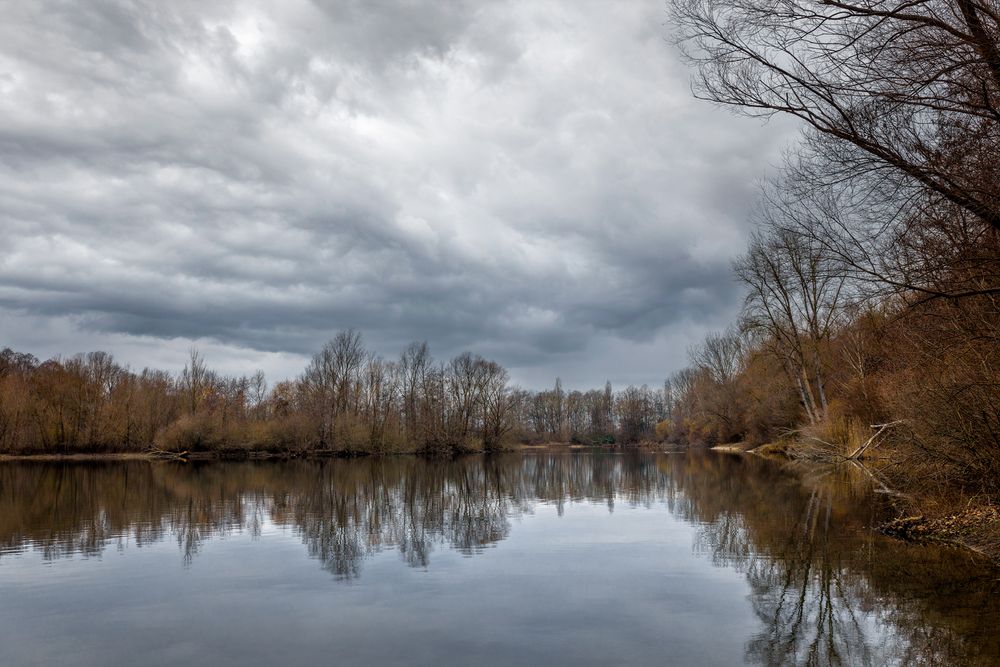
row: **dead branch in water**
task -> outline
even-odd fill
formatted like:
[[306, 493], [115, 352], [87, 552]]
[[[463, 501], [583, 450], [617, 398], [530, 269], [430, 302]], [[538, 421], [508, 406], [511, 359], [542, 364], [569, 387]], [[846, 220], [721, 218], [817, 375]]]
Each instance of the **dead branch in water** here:
[[189, 453], [187, 450], [180, 452], [174, 452], [160, 449], [156, 447], [150, 447], [147, 451], [147, 455], [153, 458], [175, 460], [186, 460]]
[[862, 471], [871, 479], [875, 486], [875, 492], [907, 499], [912, 497], [901, 492], [891, 489], [880, 476], [857, 460], [855, 459], [848, 459], [849, 462]]

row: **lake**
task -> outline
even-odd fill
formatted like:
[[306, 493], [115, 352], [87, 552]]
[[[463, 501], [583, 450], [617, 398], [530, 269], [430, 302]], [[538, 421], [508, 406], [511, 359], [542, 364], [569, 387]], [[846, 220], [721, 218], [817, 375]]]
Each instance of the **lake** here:
[[717, 452], [664, 453], [542, 452], [436, 461], [414, 458], [224, 462], [0, 463], [0, 665], [118, 664], [291, 665], [650, 665], [1000, 665], [1000, 584], [997, 571], [976, 555], [953, 548], [911, 545], [880, 536], [872, 528], [892, 511], [856, 468], [811, 467]]

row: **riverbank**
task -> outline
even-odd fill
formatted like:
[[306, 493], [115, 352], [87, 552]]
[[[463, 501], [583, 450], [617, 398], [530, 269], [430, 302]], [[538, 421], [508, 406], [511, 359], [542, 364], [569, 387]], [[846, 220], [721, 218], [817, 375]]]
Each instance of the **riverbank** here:
[[144, 451], [132, 452], [77, 452], [53, 453], [0, 454], [0, 462], [79, 462], [96, 461], [175, 460], [223, 461], [230, 460], [278, 460], [301, 459], [417, 456], [432, 459], [456, 455], [511, 452], [588, 451], [600, 450], [623, 451], [631, 450], [654, 451], [662, 449], [662, 443], [647, 442], [625, 445], [591, 445], [563, 442], [519, 443], [488, 452], [481, 450], [457, 450], [453, 452], [389, 451], [377, 452], [371, 451], [303, 449], [299, 450], [264, 450], [239, 448], [198, 451], [166, 451], [152, 448]]
[[[976, 552], [1000, 565], [1000, 508], [985, 501], [971, 502], [958, 496], [950, 498], [937, 494], [911, 493], [894, 495], [899, 516], [876, 527], [880, 533], [901, 540], [917, 543], [949, 544]], [[408, 452], [353, 452], [338, 450], [309, 450], [265, 451], [249, 449], [169, 452], [152, 449], [142, 452], [120, 452], [0, 454], [0, 463], [11, 462], [59, 463], [82, 462], [151, 461], [206, 461], [320, 459], [399, 457], [441, 458], [430, 453]], [[618, 451], [664, 451], [664, 444], [650, 442], [631, 445], [590, 445], [560, 442], [518, 443], [498, 452], [579, 452], [599, 450]], [[714, 452], [795, 460], [795, 447], [786, 443], [749, 449], [743, 442], [711, 447]]]
[[[925, 483], [917, 483], [896, 471], [889, 475], [885, 468], [885, 458], [850, 460], [843, 458], [816, 458], [816, 447], [810, 444], [787, 441], [746, 449], [736, 446], [716, 447], [712, 449], [759, 456], [792, 460], [805, 460], [847, 465], [857, 465], [871, 477], [874, 484], [881, 486], [880, 492], [891, 495], [899, 516], [875, 527], [881, 534], [912, 543], [945, 544], [968, 550], [986, 557], [1000, 567], [1000, 508], [987, 498], [977, 497], [970, 498], [957, 490], [930, 486]], [[887, 485], [886, 477], [894, 478]]]
[[711, 447], [712, 451], [735, 453], [747, 453], [751, 448], [746, 442], [737, 442], [739, 443], [734, 443], [722, 445], [718, 445]]
[[237, 461], [273, 459], [280, 460], [299, 458], [353, 458], [360, 455], [344, 452], [313, 451], [309, 452], [273, 452], [242, 450], [236, 451], [185, 452], [79, 452], [63, 454], [0, 454], [0, 463], [23, 461], [43, 463], [63, 463], [97, 461], [174, 461], [178, 460], [189, 461]]
[[[308, 459], [330, 459], [341, 458], [417, 456], [428, 458], [437, 458], [441, 455], [423, 452], [362, 452], [338, 450], [300, 450], [278, 451], [254, 450], [224, 450], [175, 452], [155, 450], [142, 452], [98, 452], [74, 453], [0, 454], [0, 462], [46, 462], [57, 463], [64, 462], [139, 461], [179, 460], [216, 461], [273, 460]], [[473, 452], [457, 452], [460, 454]]]
[[56, 454], [0, 454], [0, 462], [51, 462], [96, 461], [121, 461], [150, 460], [154, 458], [149, 453], [78, 453]]
[[82, 453], [48, 454], [0, 454], [0, 462], [49, 462], [53, 463], [73, 462], [184, 460], [203, 460], [207, 461], [309, 458], [352, 458], [357, 454], [333, 452], [283, 452], [245, 451], [240, 452], [222, 451], [196, 452], [151, 452], [104, 452]]
[[955, 513], [947, 513], [934, 516], [922, 514], [897, 518], [883, 524], [878, 530], [883, 534], [911, 542], [952, 544], [980, 553], [1000, 565], [1000, 508], [993, 505], [980, 505], [972, 507], [968, 507]]

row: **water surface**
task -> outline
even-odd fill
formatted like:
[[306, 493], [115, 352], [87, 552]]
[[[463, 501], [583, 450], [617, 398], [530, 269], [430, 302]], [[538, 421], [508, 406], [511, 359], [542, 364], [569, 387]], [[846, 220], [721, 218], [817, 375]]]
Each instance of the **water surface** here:
[[129, 462], [73, 464], [0, 463], [0, 665], [205, 664], [605, 665], [610, 664], [725, 665], [966, 665], [1000, 665], [998, 573], [981, 560], [957, 549], [908, 545], [881, 537], [871, 529], [888, 512], [883, 499], [849, 469], [795, 469], [784, 463], [717, 453], [626, 454], [598, 453], [528, 453], [433, 463], [416, 458], [238, 463]]

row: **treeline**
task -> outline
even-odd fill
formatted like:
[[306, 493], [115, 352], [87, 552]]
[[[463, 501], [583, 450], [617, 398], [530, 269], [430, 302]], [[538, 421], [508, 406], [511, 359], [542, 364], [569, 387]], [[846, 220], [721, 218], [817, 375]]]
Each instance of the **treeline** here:
[[533, 392], [510, 386], [508, 372], [497, 363], [466, 352], [443, 364], [433, 359], [426, 343], [411, 344], [397, 360], [388, 361], [366, 349], [358, 332], [350, 330], [339, 333], [314, 356], [300, 377], [269, 387], [262, 372], [234, 378], [211, 370], [196, 350], [180, 374], [146, 369], [136, 373], [103, 351], [40, 363], [35, 357], [7, 349], [0, 352], [0, 453], [128, 452], [155, 449], [166, 451], [314, 451], [356, 453], [491, 451], [519, 442], [571, 441], [590, 444], [631, 443], [654, 437], [655, 426], [665, 415], [664, 393], [641, 386], [622, 390], [564, 391], [558, 379], [553, 390]]
[[698, 96], [752, 115], [789, 114], [804, 122], [804, 138], [775, 180], [765, 186], [756, 215], [757, 228], [734, 270], [748, 292], [740, 322], [692, 351], [691, 366], [670, 380], [669, 431], [673, 439], [694, 443], [788, 440], [850, 454], [873, 436], [872, 424], [888, 424], [874, 443], [923, 485], [935, 479], [987, 491], [996, 491], [1000, 474], [1000, 128], [1000, 4], [992, 0], [922, 0], [918, 2], [783, 0], [764, 4], [739, 0], [674, 0], [673, 15], [681, 47], [697, 70], [695, 88]]

